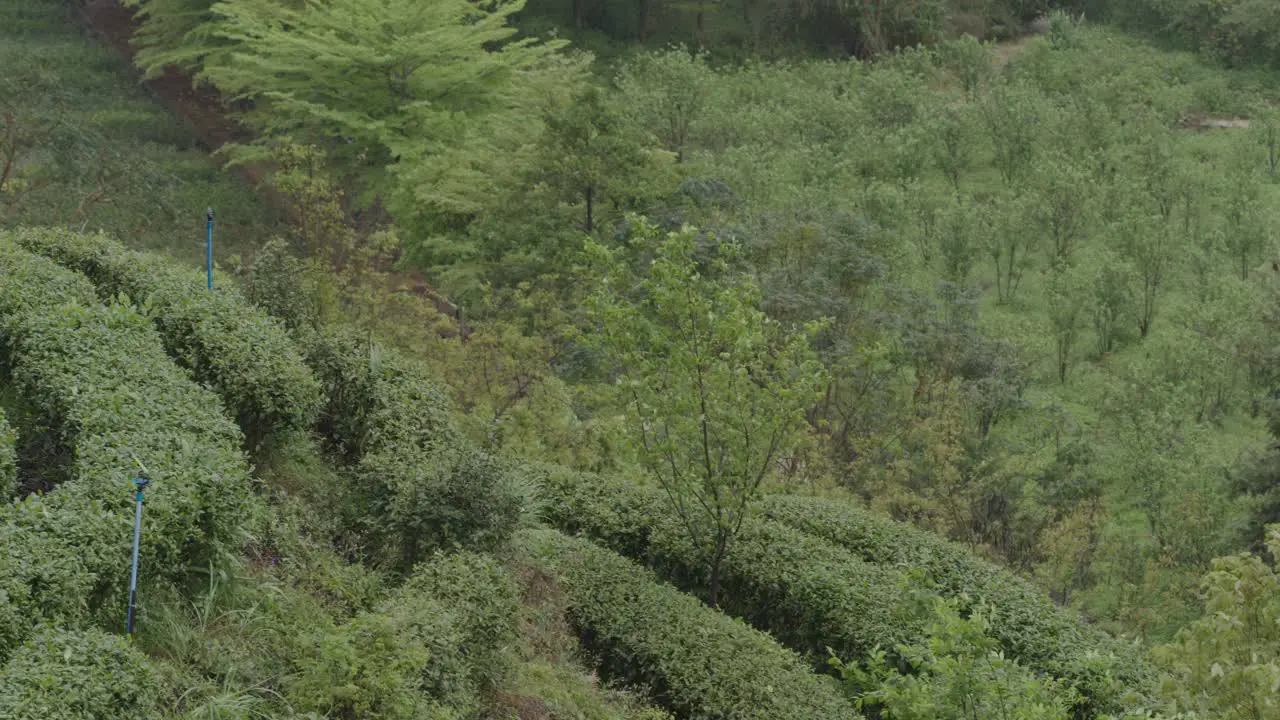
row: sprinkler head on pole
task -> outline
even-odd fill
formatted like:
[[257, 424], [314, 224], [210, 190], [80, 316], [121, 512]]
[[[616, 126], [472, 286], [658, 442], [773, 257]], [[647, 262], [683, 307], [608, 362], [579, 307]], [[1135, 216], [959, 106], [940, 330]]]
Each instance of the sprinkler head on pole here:
[[136, 485], [139, 492], [143, 491], [151, 482], [150, 478], [144, 474], [132, 479], [132, 482]]
[[207, 209], [206, 214], [206, 218], [208, 222], [212, 223], [214, 220], [214, 212], [211, 207]]

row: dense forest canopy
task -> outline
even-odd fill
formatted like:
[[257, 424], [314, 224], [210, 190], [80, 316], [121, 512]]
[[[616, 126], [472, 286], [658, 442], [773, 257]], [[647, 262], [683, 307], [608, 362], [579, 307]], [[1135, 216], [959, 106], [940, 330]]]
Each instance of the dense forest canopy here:
[[[0, 367], [21, 381], [0, 403], [18, 430], [0, 424], [0, 488], [19, 499], [89, 475], [72, 460], [95, 436], [65, 432], [49, 447], [28, 441], [36, 422], [78, 428], [80, 406], [46, 398], [110, 374], [83, 363], [39, 364], [86, 338], [120, 335], [147, 353], [147, 372], [129, 365], [126, 340], [103, 351], [130, 379], [216, 393], [228, 419], [213, 438], [235, 478], [249, 478], [242, 447], [273, 489], [249, 528], [216, 525], [217, 534], [254, 534], [253, 560], [276, 573], [206, 601], [265, 608], [235, 631], [230, 659], [209, 658], [172, 629], [203, 622], [176, 577], [156, 615], [173, 631], [142, 643], [150, 656], [174, 659], [213, 704], [216, 682], [260, 682], [243, 696], [293, 717], [479, 717], [513, 683], [595, 697], [559, 663], [557, 612], [612, 678], [642, 685], [675, 716], [758, 717], [760, 712], [886, 718], [1280, 717], [1275, 558], [1280, 507], [1280, 265], [1279, 5], [1268, 0], [850, 0], [846, 2], [618, 0], [123, 0], [134, 14], [133, 57], [147, 79], [194, 84], [241, 125], [233, 141], [208, 149], [258, 184], [259, 197], [213, 179], [180, 129], [108, 96], [102, 55], [69, 55], [63, 80], [29, 47], [0, 79], [0, 224], [99, 228], [189, 260], [194, 248], [170, 239], [187, 205], [219, 204], [236, 294], [205, 306], [184, 301], [191, 277], [102, 237], [19, 231], [0, 242], [0, 260], [42, 286], [76, 288], [76, 307], [0, 314], [19, 344], [0, 348]], [[0, 710], [39, 692], [42, 648], [93, 647], [121, 653], [129, 673], [150, 678], [155, 668], [97, 635], [34, 634], [0, 613]], [[52, 525], [24, 535], [19, 515], [0, 517], [0, 540], [54, 548], [75, 598], [102, 569], [76, 565]], [[41, 48], [60, 3], [8, 11], [15, 38]], [[162, 527], [173, 556], [204, 551], [181, 508]], [[581, 717], [662, 718], [627, 695]], [[0, 590], [16, 598], [46, 572], [26, 569]], [[730, 664], [745, 647], [753, 657], [712, 681], [703, 665]], [[777, 679], [777, 695], [754, 699], [760, 672]], [[405, 276], [448, 297], [424, 303]], [[184, 502], [232, 502], [204, 488]], [[75, 603], [47, 611], [90, 622]], [[467, 642], [494, 649], [491, 657], [458, 652]], [[682, 627], [681, 637], [654, 636], [653, 625]], [[179, 699], [166, 714], [197, 712]]]

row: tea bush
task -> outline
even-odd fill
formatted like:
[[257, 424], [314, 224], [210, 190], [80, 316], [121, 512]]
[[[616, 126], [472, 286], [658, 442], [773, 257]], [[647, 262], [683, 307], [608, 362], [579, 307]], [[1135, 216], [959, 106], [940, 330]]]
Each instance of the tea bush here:
[[[817, 665], [825, 663], [828, 646], [845, 656], [864, 655], [877, 646], [888, 649], [918, 636], [921, 628], [896, 611], [900, 573], [867, 563], [842, 549], [774, 522], [747, 522], [723, 562], [720, 608], [775, 636], [786, 645], [807, 654]], [[706, 570], [697, 549], [666, 507], [667, 500], [659, 493], [628, 486], [618, 481], [582, 473], [549, 473], [543, 488], [550, 499], [547, 518], [567, 531], [581, 532], [616, 551], [641, 560], [684, 591], [702, 593]]]
[[826, 678], [813, 674], [799, 657], [743, 622], [720, 613], [656, 580], [651, 573], [633, 562], [582, 539], [569, 537], [554, 531], [535, 530], [519, 533], [517, 542], [534, 561], [550, 570], [568, 594], [570, 617], [589, 649], [599, 654], [604, 673], [630, 683], [648, 687], [656, 700], [680, 717], [731, 720], [754, 718], [775, 720], [848, 719], [860, 717]]
[[323, 381], [327, 400], [318, 425], [332, 452], [350, 467], [358, 494], [365, 499], [366, 525], [404, 569], [434, 548], [454, 546], [493, 548], [507, 541], [521, 514], [521, 497], [502, 462], [470, 443], [453, 425], [448, 398], [420, 364], [345, 332], [316, 333], [303, 342], [309, 362]]
[[439, 553], [420, 564], [407, 582], [373, 611], [361, 612], [348, 624], [316, 630], [300, 640], [294, 673], [286, 683], [289, 700], [300, 710], [327, 713], [335, 717], [373, 716], [390, 719], [476, 717], [483, 696], [508, 674], [511, 647], [518, 639], [516, 626], [518, 607], [514, 583], [494, 558], [464, 551], [452, 554]]
[[493, 556], [466, 551], [447, 554], [438, 553], [417, 566], [414, 573], [383, 609], [388, 612], [397, 607], [411, 605], [414, 597], [429, 597], [440, 601], [452, 610], [463, 640], [465, 677], [474, 694], [479, 695], [494, 690], [510, 677], [514, 649], [519, 640], [517, 621], [520, 608], [516, 583]]
[[159, 676], [146, 656], [131, 647], [126, 639], [97, 630], [75, 631], [48, 629], [38, 634], [20, 648], [0, 671], [0, 716], [8, 720], [82, 720], [86, 718], [110, 718], [114, 720], [152, 720], [160, 715]]
[[[903, 610], [899, 590], [903, 571], [922, 566], [948, 594], [968, 593], [991, 604], [993, 632], [1013, 656], [1029, 666], [1075, 683], [1087, 700], [1086, 712], [1122, 707], [1125, 693], [1149, 687], [1150, 668], [1139, 660], [1136, 652], [1055, 606], [1032, 585], [946, 541], [875, 516], [873, 525], [888, 533], [875, 552], [861, 553], [857, 526], [850, 529], [849, 546], [833, 535], [807, 532], [819, 526], [801, 511], [783, 512], [783, 508], [811, 502], [782, 497], [767, 499], [763, 518], [746, 524], [725, 561], [721, 608], [777, 636], [785, 644], [808, 654], [815, 662], [825, 661], [827, 646], [843, 657], [861, 657], [877, 646], [891, 653], [897, 645], [921, 640], [920, 621]], [[546, 520], [567, 532], [582, 533], [627, 556], [643, 561], [682, 589], [698, 593], [705, 584], [704, 571], [695, 548], [671, 516], [660, 493], [607, 478], [541, 467]]]
[[183, 267], [156, 255], [131, 251], [104, 235], [86, 235], [58, 229], [23, 229], [11, 233], [19, 244], [85, 274], [97, 285], [99, 294], [106, 300], [123, 293], [144, 307], [154, 321], [169, 353], [199, 380], [214, 388], [239, 424], [252, 448], [271, 433], [289, 429], [310, 430], [321, 404], [320, 387], [280, 322], [246, 301], [225, 278], [210, 293], [203, 273]]
[[1153, 682], [1152, 670], [1137, 650], [1086, 624], [1072, 612], [1054, 604], [1040, 589], [1008, 570], [978, 558], [963, 547], [938, 536], [853, 505], [796, 496], [770, 496], [763, 505], [764, 516], [850, 550], [867, 561], [882, 565], [922, 569], [938, 586], [943, 595], [969, 597], [973, 603], [987, 603], [992, 635], [999, 640], [1009, 654], [1030, 667], [1074, 682], [1096, 708], [1114, 707], [1122, 688], [1141, 691]]
[[128, 544], [105, 542], [104, 538], [127, 537], [129, 519], [104, 510], [96, 503], [64, 493], [49, 496], [30, 495], [23, 500], [0, 507], [0, 662], [22, 642], [37, 625], [46, 624], [68, 627], [78, 626], [89, 617], [90, 600], [102, 596], [102, 585], [111, 578], [112, 569], [123, 569], [128, 560]]
[[9, 651], [43, 620], [74, 626], [109, 599], [119, 599], [127, 578], [133, 504], [131, 477], [145, 467], [155, 482], [147, 494], [147, 541], [141, 561], [157, 575], [176, 577], [236, 543], [251, 499], [240, 431], [223, 414], [216, 395], [196, 384], [168, 358], [150, 321], [132, 309], [98, 305], [85, 278], [17, 248], [0, 236], [0, 363], [24, 409], [23, 431], [46, 438], [39, 457], [24, 458], [24, 464], [49, 466], [47, 492], [4, 507], [0, 528], [0, 656]]

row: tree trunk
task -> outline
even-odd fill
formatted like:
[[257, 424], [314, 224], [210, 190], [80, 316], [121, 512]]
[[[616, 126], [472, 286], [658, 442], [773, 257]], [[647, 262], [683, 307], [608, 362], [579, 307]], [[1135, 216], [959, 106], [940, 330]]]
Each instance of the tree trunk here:
[[719, 608], [720, 576], [720, 560], [717, 558], [712, 564], [709, 578], [708, 599], [710, 605], [714, 608]]
[[648, 36], [647, 32], [648, 28], [651, 4], [651, 0], [637, 0], [638, 20], [638, 37], [640, 42], [643, 43], [647, 41]]
[[708, 602], [714, 608], [719, 608], [719, 604], [721, 577], [721, 567], [726, 553], [729, 540], [723, 529], [718, 534], [709, 570], [708, 595]]

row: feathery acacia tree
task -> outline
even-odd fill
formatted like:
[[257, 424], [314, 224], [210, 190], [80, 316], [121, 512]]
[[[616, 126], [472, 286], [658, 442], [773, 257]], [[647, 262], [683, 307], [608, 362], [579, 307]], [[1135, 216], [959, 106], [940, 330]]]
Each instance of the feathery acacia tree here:
[[640, 221], [630, 242], [642, 268], [635, 273], [619, 252], [591, 241], [587, 250], [604, 280], [586, 304], [595, 329], [584, 337], [614, 365], [618, 374], [616, 386], [632, 417], [639, 454], [648, 471], [658, 480], [688, 536], [701, 553], [708, 575], [708, 600], [718, 605], [721, 565], [764, 483], [794, 445], [805, 422], [805, 412], [820, 399], [827, 375], [809, 344], [817, 324], [789, 334], [760, 310], [761, 293], [753, 281], [732, 275], [728, 264], [734, 246], [720, 243], [715, 258], [701, 262], [695, 255], [696, 230], [688, 228], [668, 235]]
[[[516, 38], [507, 20], [524, 6], [521, 0], [486, 8], [464, 0], [305, 0], [298, 4], [261, 0], [222, 0], [211, 7], [212, 36], [233, 50], [205, 63], [199, 77], [215, 84], [227, 99], [254, 102], [245, 120], [263, 140], [280, 137], [325, 148], [335, 165], [360, 183], [366, 202], [385, 190], [387, 171], [402, 174], [404, 164], [422, 164], [436, 155], [449, 154], [453, 165], [464, 175], [475, 163], [456, 162], [458, 153], [483, 154], [488, 137], [478, 137], [478, 130], [493, 130], [493, 116], [524, 116], [513, 111], [541, 87], [540, 80], [581, 66], [559, 61], [557, 52], [566, 42]], [[253, 158], [257, 149], [240, 147], [235, 156]], [[469, 178], [441, 184], [455, 189], [470, 184]]]

